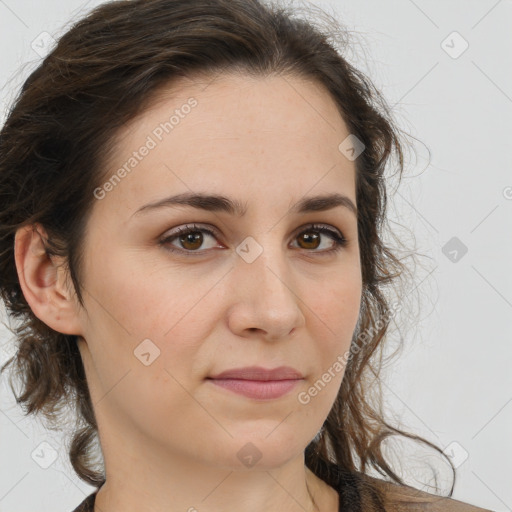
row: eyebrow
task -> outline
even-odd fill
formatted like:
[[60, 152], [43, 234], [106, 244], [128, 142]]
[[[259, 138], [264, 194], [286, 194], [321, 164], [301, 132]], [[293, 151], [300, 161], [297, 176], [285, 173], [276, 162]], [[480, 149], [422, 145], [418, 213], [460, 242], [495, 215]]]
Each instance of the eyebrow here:
[[[143, 212], [151, 211], [164, 207], [183, 206], [187, 206], [208, 211], [223, 212], [240, 217], [244, 216], [247, 211], [247, 205], [233, 199], [220, 195], [212, 195], [200, 193], [182, 193], [143, 205], [132, 215], [138, 215]], [[357, 217], [357, 208], [353, 201], [347, 196], [337, 193], [332, 193], [317, 196], [301, 198], [290, 210], [289, 213], [296, 214], [318, 211], [324, 211], [339, 207], [345, 207]]]

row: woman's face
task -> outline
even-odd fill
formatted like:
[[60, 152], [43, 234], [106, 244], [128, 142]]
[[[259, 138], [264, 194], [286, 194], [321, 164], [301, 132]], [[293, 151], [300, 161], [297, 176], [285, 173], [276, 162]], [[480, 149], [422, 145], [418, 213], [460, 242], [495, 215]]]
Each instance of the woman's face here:
[[[355, 204], [355, 163], [338, 147], [350, 135], [329, 95], [318, 86], [292, 77], [253, 78], [225, 75], [212, 82], [183, 81], [183, 88], [172, 87], [148, 110], [120, 131], [118, 144], [101, 187], [95, 190], [96, 197], [86, 234], [83, 274], [85, 310], [78, 313], [83, 337], [79, 342], [98, 423], [104, 453], [122, 450], [125, 465], [144, 453], [145, 460], [154, 464], [179, 458], [223, 468], [274, 467], [300, 455], [319, 430], [333, 405], [344, 374], [343, 358], [349, 348], [359, 313], [362, 287], [356, 216], [349, 203]], [[303, 377], [292, 382], [271, 383], [211, 380], [222, 371], [253, 366], [271, 369], [284, 366], [292, 367]], [[200, 195], [227, 198], [194, 200], [194, 205], [172, 203], [172, 195]], [[339, 201], [307, 202], [310, 198], [338, 194]], [[188, 234], [175, 234], [194, 223]], [[345, 244], [337, 245], [336, 236], [345, 238]], [[238, 385], [245, 395], [234, 391]]]

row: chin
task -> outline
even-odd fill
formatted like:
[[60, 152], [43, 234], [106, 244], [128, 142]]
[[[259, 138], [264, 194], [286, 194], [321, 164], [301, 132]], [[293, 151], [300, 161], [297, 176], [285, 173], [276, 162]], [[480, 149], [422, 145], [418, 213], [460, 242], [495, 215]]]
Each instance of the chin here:
[[253, 436], [247, 436], [232, 443], [235, 456], [232, 460], [232, 469], [239, 470], [270, 470], [278, 468], [284, 465], [296, 457], [302, 456], [307, 442], [299, 443], [297, 437], [293, 439], [283, 439], [284, 436], [280, 435], [271, 429], [262, 437], [261, 431]]

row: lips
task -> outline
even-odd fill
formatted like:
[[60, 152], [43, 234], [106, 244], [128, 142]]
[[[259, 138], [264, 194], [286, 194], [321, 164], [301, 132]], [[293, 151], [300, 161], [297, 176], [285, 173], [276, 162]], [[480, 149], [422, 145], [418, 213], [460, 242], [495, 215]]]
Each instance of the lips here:
[[298, 385], [303, 378], [302, 374], [293, 368], [285, 366], [282, 366], [271, 370], [260, 367], [253, 366], [249, 367], [228, 370], [207, 378], [217, 387], [256, 400], [271, 400], [279, 398], [287, 394]]
[[236, 379], [241, 380], [264, 381], [296, 380], [303, 379], [303, 376], [300, 372], [293, 368], [288, 366], [283, 366], [273, 369], [267, 369], [256, 366], [252, 366], [250, 367], [238, 368], [225, 371], [207, 378], [214, 379]]

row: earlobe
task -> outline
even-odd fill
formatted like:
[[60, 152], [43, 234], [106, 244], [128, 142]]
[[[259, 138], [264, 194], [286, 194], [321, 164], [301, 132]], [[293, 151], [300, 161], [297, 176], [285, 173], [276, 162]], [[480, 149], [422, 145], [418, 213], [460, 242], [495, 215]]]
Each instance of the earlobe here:
[[57, 258], [49, 256], [46, 250], [44, 241], [48, 238], [46, 232], [41, 225], [29, 225], [18, 229], [16, 233], [14, 250], [19, 282], [26, 300], [35, 316], [55, 331], [65, 334], [81, 335], [81, 329], [76, 301], [66, 286], [66, 275]]

